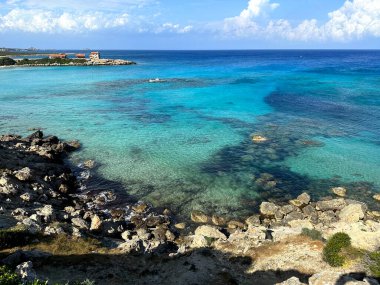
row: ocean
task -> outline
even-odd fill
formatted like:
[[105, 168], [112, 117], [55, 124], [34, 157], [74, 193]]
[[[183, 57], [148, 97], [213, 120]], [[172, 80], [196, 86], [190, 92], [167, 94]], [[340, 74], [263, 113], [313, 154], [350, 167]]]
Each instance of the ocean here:
[[[126, 66], [59, 67], [20, 67], [0, 69], [0, 133], [28, 134], [30, 129], [41, 128], [45, 134], [53, 134], [67, 140], [79, 139], [83, 148], [70, 157], [71, 163], [76, 164], [91, 158], [98, 163], [96, 174], [102, 187], [110, 187], [117, 181], [130, 196], [147, 201], [156, 206], [169, 207], [177, 214], [186, 216], [192, 209], [233, 217], [246, 216], [256, 211], [261, 201], [287, 201], [306, 191], [315, 199], [331, 195], [331, 187], [343, 186], [348, 190], [348, 197], [369, 203], [371, 207], [380, 208], [372, 196], [380, 191], [380, 51], [296, 50], [253, 50], [249, 51], [101, 51], [102, 57], [134, 60], [138, 65]], [[253, 142], [252, 136], [263, 136], [267, 141]], [[162, 79], [161, 83], [149, 83], [154, 78]]]

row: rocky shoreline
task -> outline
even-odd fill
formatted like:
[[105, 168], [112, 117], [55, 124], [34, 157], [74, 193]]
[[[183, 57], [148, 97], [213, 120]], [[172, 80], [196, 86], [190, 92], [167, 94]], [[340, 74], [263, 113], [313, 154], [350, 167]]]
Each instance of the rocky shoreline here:
[[[269, 202], [262, 203], [258, 214], [252, 215], [244, 221], [228, 219], [214, 215], [209, 216], [199, 211], [192, 211], [190, 221], [179, 222], [169, 209], [156, 209], [141, 201], [135, 202], [131, 199], [122, 199], [122, 194], [110, 189], [86, 189], [85, 185], [96, 163], [92, 161], [86, 161], [80, 167], [79, 175], [74, 175], [72, 169], [65, 164], [64, 158], [71, 152], [81, 147], [78, 141], [64, 142], [53, 136], [45, 136], [40, 130], [27, 137], [12, 135], [0, 135], [0, 254], [3, 263], [17, 269], [21, 277], [30, 281], [37, 277], [43, 280], [66, 280], [78, 273], [76, 268], [66, 268], [51, 263], [53, 253], [33, 249], [33, 245], [48, 238], [53, 239], [63, 236], [72, 241], [91, 238], [101, 241], [102, 252], [106, 251], [109, 258], [117, 256], [117, 260], [112, 259], [113, 266], [107, 266], [100, 262], [90, 265], [79, 263], [86, 271], [86, 276], [97, 284], [153, 284], [254, 284], [306, 284], [349, 284], [379, 284], [374, 278], [372, 261], [368, 259], [369, 254], [380, 250], [380, 212], [370, 210], [365, 203], [344, 198], [345, 194], [344, 188], [331, 188], [331, 193], [336, 196], [313, 202], [308, 194], [304, 193], [286, 203], [279, 205]], [[351, 237], [352, 248], [362, 253], [349, 260], [343, 268], [332, 267], [322, 258], [325, 241], [335, 234], [342, 232], [347, 233]], [[143, 259], [145, 264], [138, 270], [132, 265]], [[120, 271], [128, 272], [129, 278], [122, 279]], [[321, 236], [316, 240], [308, 236], [311, 232]], [[100, 277], [99, 271], [108, 272], [108, 278]], [[215, 283], [207, 283], [211, 275]], [[46, 269], [54, 268], [54, 274]], [[25, 250], [26, 245], [33, 250]]]

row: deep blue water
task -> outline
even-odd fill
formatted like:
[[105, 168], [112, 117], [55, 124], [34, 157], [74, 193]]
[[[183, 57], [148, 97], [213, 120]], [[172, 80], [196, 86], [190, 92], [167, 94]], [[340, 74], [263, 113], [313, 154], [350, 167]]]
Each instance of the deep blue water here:
[[[298, 51], [102, 51], [102, 57], [129, 59], [138, 62], [136, 66], [10, 68], [0, 69], [0, 131], [27, 134], [29, 129], [40, 127], [47, 133], [55, 134], [66, 139], [79, 139], [85, 147], [70, 158], [76, 163], [85, 159], [94, 159], [100, 163], [98, 173], [104, 178], [122, 183], [128, 193], [147, 200], [158, 206], [170, 206], [179, 213], [187, 214], [192, 208], [229, 215], [246, 215], [256, 210], [260, 200], [288, 200], [307, 190], [315, 199], [329, 194], [332, 186], [346, 186], [350, 197], [373, 203], [372, 195], [380, 189], [380, 51]], [[252, 135], [265, 136], [268, 140], [263, 143], [253, 143]], [[148, 83], [150, 78], [162, 78], [164, 83]]]

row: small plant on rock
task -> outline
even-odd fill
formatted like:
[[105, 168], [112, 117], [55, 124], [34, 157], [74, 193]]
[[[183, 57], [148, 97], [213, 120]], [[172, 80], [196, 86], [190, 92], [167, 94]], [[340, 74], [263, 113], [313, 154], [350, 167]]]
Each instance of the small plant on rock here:
[[341, 250], [345, 248], [347, 248], [351, 246], [351, 238], [345, 233], [336, 233], [328, 240], [326, 245], [323, 251], [323, 256], [325, 261], [330, 265], [334, 267], [338, 267], [343, 265], [345, 261], [345, 257], [341, 255]]
[[322, 233], [320, 231], [313, 229], [303, 228], [302, 231], [302, 235], [306, 236], [313, 240], [323, 240]]

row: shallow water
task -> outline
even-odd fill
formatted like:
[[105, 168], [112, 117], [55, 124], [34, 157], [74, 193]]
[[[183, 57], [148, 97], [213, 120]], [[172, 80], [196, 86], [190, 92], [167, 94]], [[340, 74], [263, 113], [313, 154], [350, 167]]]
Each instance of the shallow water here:
[[[246, 215], [255, 210], [262, 199], [282, 200], [291, 198], [306, 190], [316, 198], [327, 195], [331, 186], [346, 186], [351, 197], [371, 202], [373, 193], [380, 191], [380, 91], [380, 51], [202, 51], [193, 52], [103, 51], [104, 57], [125, 58], [139, 63], [135, 66], [11, 68], [0, 70], [0, 131], [27, 134], [30, 128], [42, 127], [46, 133], [51, 133], [67, 139], [79, 139], [83, 144], [83, 149], [71, 157], [75, 163], [85, 159], [94, 159], [100, 163], [99, 174], [107, 179], [122, 182], [129, 194], [148, 200], [158, 206], [170, 206], [179, 213], [186, 214], [193, 208], [233, 216]], [[251, 134], [265, 135], [269, 141], [259, 144], [252, 143]], [[149, 79], [158, 77], [167, 81], [161, 83], [148, 83]]]

